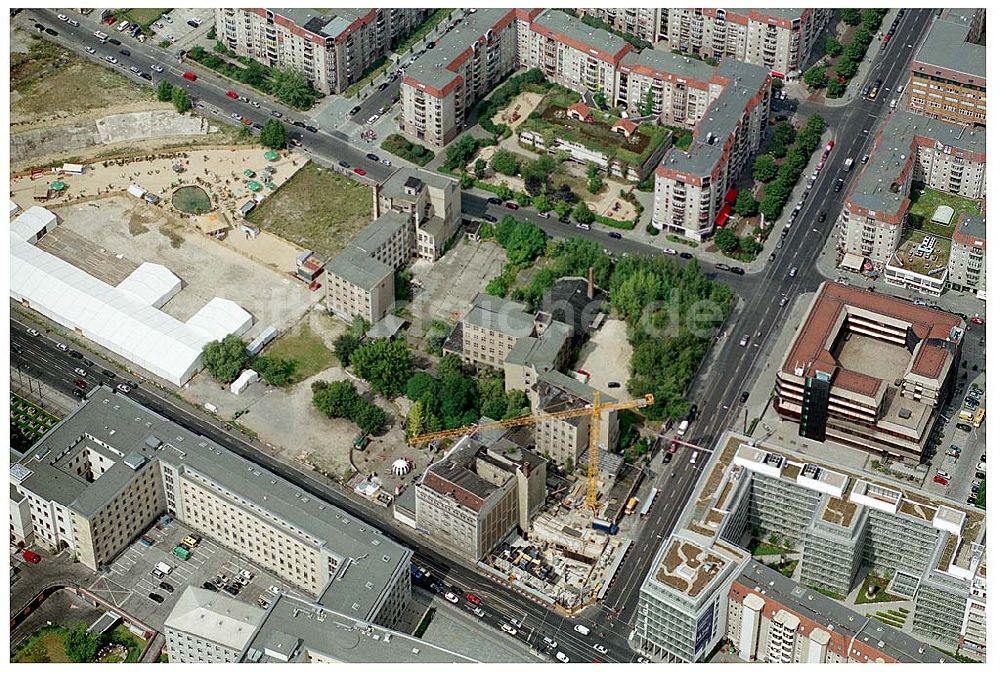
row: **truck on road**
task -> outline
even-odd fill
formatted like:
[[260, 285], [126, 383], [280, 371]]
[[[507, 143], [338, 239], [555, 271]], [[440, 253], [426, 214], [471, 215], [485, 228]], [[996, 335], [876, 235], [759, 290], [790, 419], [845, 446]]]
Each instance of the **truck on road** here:
[[846, 172], [850, 171], [852, 167], [854, 162], [854, 158], [847, 158], [844, 163], [843, 168], [844, 171]]

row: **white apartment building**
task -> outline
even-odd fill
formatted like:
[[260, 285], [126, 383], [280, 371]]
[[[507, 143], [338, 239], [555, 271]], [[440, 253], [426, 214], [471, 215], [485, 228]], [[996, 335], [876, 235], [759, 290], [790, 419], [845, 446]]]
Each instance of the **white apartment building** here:
[[813, 45], [832, 15], [833, 10], [829, 8], [746, 9], [666, 8], [659, 11], [660, 39], [668, 41], [670, 48], [720, 60], [727, 57], [764, 67], [779, 77], [797, 74], [809, 67], [806, 60]]
[[979, 298], [985, 300], [986, 296], [986, 223], [984, 217], [963, 215], [954, 231], [948, 266], [948, 284], [953, 289], [974, 294]]
[[704, 116], [710, 104], [724, 89], [725, 81], [716, 77], [716, 69], [699, 60], [657, 49], [647, 49], [640, 52], [631, 52], [625, 55], [619, 65], [615, 104], [626, 108], [628, 115], [641, 117], [650, 103], [650, 113], [656, 116], [657, 121], [665, 125], [695, 127]]
[[610, 8], [581, 8], [576, 11], [581, 15], [588, 15], [605, 22], [614, 30], [637, 37], [652, 44], [659, 40], [661, 14], [665, 11], [658, 8], [648, 7], [624, 8], [612, 7]]
[[339, 93], [356, 81], [380, 58], [390, 53], [394, 44], [422, 22], [431, 10], [414, 8], [335, 9], [321, 15], [315, 10], [298, 8], [215, 8], [217, 39], [241, 57], [249, 57], [269, 67], [293, 69], [303, 73], [317, 90], [325, 94]]
[[713, 78], [713, 84], [723, 87], [694, 129], [694, 140], [686, 153], [675, 148], [668, 149], [656, 171], [652, 225], [658, 229], [699, 241], [705, 240], [712, 234], [727, 192], [759, 147], [767, 121], [770, 98], [770, 76], [763, 68], [728, 59], [720, 65]]
[[35, 541], [55, 549], [69, 548], [82, 564], [95, 571], [110, 563], [162, 514], [167, 513], [327, 605], [357, 619], [389, 625], [399, 619], [410, 595], [409, 551], [336, 508], [304, 493], [280, 478], [197, 435], [192, 434], [105, 387], [94, 388], [83, 405], [57, 425], [11, 466], [11, 483], [16, 492], [28, 498]]
[[985, 134], [983, 130], [960, 126], [903, 111], [895, 111], [878, 131], [871, 157], [850, 186], [841, 217], [840, 250], [844, 253], [860, 255], [881, 266], [888, 264], [899, 246], [908, 215], [912, 182], [921, 182], [932, 188], [977, 200], [985, 197]]

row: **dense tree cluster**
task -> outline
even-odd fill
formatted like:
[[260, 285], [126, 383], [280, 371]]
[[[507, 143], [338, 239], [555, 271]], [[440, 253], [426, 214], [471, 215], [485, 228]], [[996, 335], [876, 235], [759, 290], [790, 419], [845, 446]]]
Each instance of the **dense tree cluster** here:
[[246, 346], [242, 339], [235, 335], [228, 335], [222, 341], [216, 340], [210, 342], [203, 347], [203, 363], [211, 375], [221, 383], [228, 384], [236, 379], [249, 361], [249, 356], [246, 350]]
[[822, 116], [814, 113], [797, 135], [794, 144], [788, 152], [786, 160], [778, 172], [776, 179], [767, 186], [759, 208], [766, 220], [772, 223], [776, 222], [796, 183], [806, 168], [811, 155], [819, 145], [826, 123]]
[[365, 342], [355, 348], [350, 356], [351, 366], [355, 374], [368, 382], [376, 392], [390, 398], [402, 394], [413, 371], [411, 354], [405, 341], [381, 338]]
[[352, 421], [366, 434], [377, 434], [384, 430], [386, 422], [385, 412], [378, 406], [360, 396], [353, 382], [344, 380], [329, 382], [316, 381], [312, 384], [313, 404], [321, 412], [331, 418], [346, 418]]

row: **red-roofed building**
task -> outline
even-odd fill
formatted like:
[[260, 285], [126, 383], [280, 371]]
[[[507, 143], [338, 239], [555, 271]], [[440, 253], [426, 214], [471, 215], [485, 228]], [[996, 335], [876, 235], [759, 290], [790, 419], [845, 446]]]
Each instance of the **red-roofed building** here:
[[638, 130], [638, 124], [637, 124], [626, 118], [620, 118], [611, 128], [611, 132], [620, 133], [627, 138], [628, 138]]
[[774, 407], [783, 418], [799, 421], [799, 435], [820, 441], [829, 440], [878, 454], [915, 463], [921, 459], [939, 409], [953, 388], [965, 325], [957, 316], [883, 295], [833, 283], [824, 283], [815, 295], [803, 325], [788, 348], [776, 378]]
[[590, 110], [586, 105], [581, 102], [577, 102], [568, 107], [566, 113], [567, 117], [583, 122], [592, 122], [592, 115]]

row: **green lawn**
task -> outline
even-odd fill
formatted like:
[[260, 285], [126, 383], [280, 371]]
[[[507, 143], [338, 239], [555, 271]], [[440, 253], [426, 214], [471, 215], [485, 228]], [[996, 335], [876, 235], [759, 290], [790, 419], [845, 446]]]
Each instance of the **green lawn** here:
[[[906, 601], [905, 598], [890, 594], [886, 592], [889, 581], [872, 571], [866, 578], [861, 587], [854, 603], [859, 604], [902, 601]], [[867, 598], [867, 588], [873, 584], [878, 587], [878, 590], [873, 598]]]
[[142, 26], [144, 32], [148, 33], [151, 24], [160, 19], [161, 15], [171, 10], [170, 9], [144, 8], [132, 8], [123, 11], [119, 16], [119, 20], [129, 20]]
[[298, 326], [279, 338], [265, 350], [265, 355], [292, 360], [297, 364], [290, 383], [297, 383], [336, 364], [336, 360], [333, 353], [325, 345], [321, 337], [313, 332], [306, 318]]
[[63, 638], [66, 631], [63, 627], [45, 627], [34, 634], [28, 640], [17, 652], [12, 654], [11, 661], [15, 663], [65, 663], [70, 662], [65, 652]]
[[59, 419], [36, 405], [11, 392], [10, 397], [11, 441], [13, 447], [23, 452], [60, 420]]
[[372, 221], [372, 189], [340, 174], [310, 162], [296, 173], [292, 178], [264, 200], [250, 216], [249, 220], [275, 235], [325, 256], [335, 256], [365, 226]]
[[[950, 239], [955, 226], [958, 222], [962, 213], [973, 215], [979, 215], [979, 208], [976, 201], [945, 192], [932, 189], [921, 183], [913, 183], [910, 195], [911, 202], [910, 211], [910, 222], [913, 228]], [[936, 208], [942, 204], [947, 205], [955, 209], [956, 213], [950, 225], [941, 225], [930, 222]]]
[[[925, 229], [908, 229], [904, 235], [897, 252], [900, 261], [906, 269], [930, 276], [932, 271], [938, 270], [947, 265], [950, 255], [950, 250], [952, 243], [950, 236], [934, 236], [935, 245], [933, 259], [915, 255], [911, 261], [908, 254], [910, 250], [919, 246], [925, 236], [938, 234], [936, 231]], [[934, 230], [941, 229], [935, 226]]]

